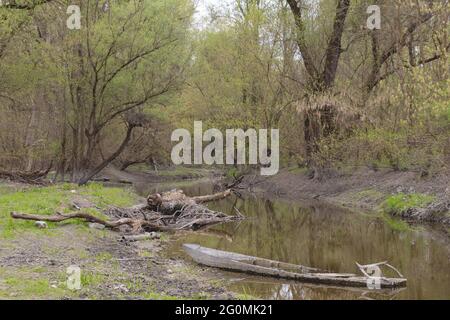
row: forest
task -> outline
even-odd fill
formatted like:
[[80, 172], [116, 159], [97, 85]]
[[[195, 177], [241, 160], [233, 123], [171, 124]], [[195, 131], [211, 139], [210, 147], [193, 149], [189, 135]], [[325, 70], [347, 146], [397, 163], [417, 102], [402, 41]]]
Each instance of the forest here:
[[[69, 234], [76, 240], [84, 233], [129, 226], [132, 236], [143, 232], [166, 251], [167, 242], [186, 241], [163, 234], [169, 230], [190, 230], [187, 239], [220, 249], [294, 263], [307, 262], [313, 267], [353, 270], [357, 258], [372, 263], [389, 259], [403, 267], [414, 288], [419, 286], [413, 264], [427, 265], [439, 274], [436, 286], [430, 285], [429, 296], [403, 291], [399, 297], [410, 299], [450, 298], [449, 288], [441, 284], [449, 280], [448, 265], [450, 214], [450, 2], [446, 0], [7, 0], [0, 0], [0, 232], [0, 238], [34, 242], [39, 225], [65, 239]], [[268, 167], [251, 156], [252, 140], [237, 147], [220, 144], [207, 164], [173, 162], [173, 131], [183, 128], [195, 134], [195, 123], [201, 122], [204, 130], [221, 133], [236, 127], [250, 133], [278, 129], [264, 159], [279, 158], [279, 173], [269, 177], [260, 176]], [[149, 283], [120, 284], [117, 290], [107, 290], [102, 272], [96, 269], [81, 279], [85, 286], [93, 285], [99, 298], [119, 298], [131, 292], [150, 300], [178, 296], [200, 299], [203, 292], [189, 287], [186, 272], [181, 282], [183, 295], [174, 288], [162, 293], [166, 279], [153, 269], [152, 292], [142, 291]], [[13, 279], [6, 285], [23, 298], [61, 298], [67, 291], [40, 294], [23, 289], [35, 286], [52, 287], [52, 277], [42, 283], [32, 277], [26, 284], [15, 284], [6, 261], [9, 253], [0, 253], [0, 279]], [[371, 248], [361, 237], [367, 233], [380, 242], [394, 241], [406, 233], [417, 246], [405, 245], [401, 252]], [[331, 211], [341, 212], [342, 206], [365, 212], [373, 212], [382, 225], [376, 232], [358, 218], [328, 216]], [[245, 283], [251, 292], [238, 289], [240, 297], [286, 298], [278, 287]], [[346, 263], [340, 264], [330, 250], [321, 230], [334, 234], [345, 247]], [[431, 244], [439, 258], [431, 258], [416, 224], [427, 226], [445, 242]], [[349, 244], [335, 232], [353, 228], [349, 233], [354, 242], [362, 242], [365, 249], [352, 255]], [[355, 298], [351, 293], [330, 297], [319, 288], [308, 288], [312, 299]], [[244, 224], [245, 234], [236, 234], [239, 244], [228, 242], [229, 224]], [[288, 240], [270, 239], [271, 251], [258, 240], [271, 234], [269, 224]], [[427, 250], [430, 261], [410, 261], [409, 250]], [[105, 254], [105, 261], [137, 258], [130, 254], [117, 256], [122, 248]], [[310, 255], [289, 257], [287, 250], [303, 244]], [[215, 183], [203, 188], [178, 183], [206, 179]], [[67, 223], [76, 230], [58, 229], [58, 222], [74, 219], [86, 221]], [[230, 293], [211, 291], [210, 298], [237, 298]], [[307, 229], [311, 237], [298, 236], [289, 226]], [[293, 208], [278, 199], [294, 201], [302, 213], [297, 217]], [[317, 206], [302, 206], [304, 198], [320, 201]], [[192, 232], [212, 227], [215, 236]], [[246, 200], [245, 193], [258, 193], [258, 200]], [[262, 222], [239, 222], [249, 215]], [[0, 282], [0, 297], [10, 295]], [[316, 246], [328, 252], [315, 257]], [[294, 285], [290, 298], [300, 295]], [[227, 161], [212, 161], [226, 154]], [[71, 213], [70, 205], [84, 213]], [[314, 222], [301, 217], [313, 214]], [[147, 197], [144, 205], [131, 207]], [[205, 138], [198, 143], [206, 147]], [[327, 209], [330, 204], [340, 209]], [[171, 273], [180, 273], [170, 266]]]

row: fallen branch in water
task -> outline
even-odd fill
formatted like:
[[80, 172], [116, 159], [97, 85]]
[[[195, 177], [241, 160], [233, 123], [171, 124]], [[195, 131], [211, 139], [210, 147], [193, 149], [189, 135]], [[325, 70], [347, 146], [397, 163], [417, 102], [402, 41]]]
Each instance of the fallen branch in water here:
[[232, 194], [231, 189], [226, 190], [226, 191], [218, 193], [211, 195], [202, 196], [192, 197], [191, 199], [197, 203], [198, 204], [210, 202], [224, 199]]
[[399, 276], [403, 278], [404, 277], [397, 268], [396, 268], [391, 265], [386, 261], [383, 262], [382, 262], [366, 265], [362, 265], [357, 262], [356, 263], [356, 264], [360, 270], [365, 276], [369, 278], [374, 277], [373, 275], [369, 275], [367, 272], [367, 270], [372, 269], [378, 267], [385, 266], [395, 271]]

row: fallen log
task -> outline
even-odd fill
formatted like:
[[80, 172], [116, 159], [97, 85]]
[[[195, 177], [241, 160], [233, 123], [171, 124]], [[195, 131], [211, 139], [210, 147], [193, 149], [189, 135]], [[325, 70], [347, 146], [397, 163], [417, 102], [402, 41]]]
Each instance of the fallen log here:
[[107, 221], [99, 218], [87, 213], [83, 213], [79, 212], [66, 214], [58, 213], [58, 212], [54, 215], [51, 216], [47, 215], [40, 215], [30, 214], [15, 212], [11, 212], [11, 218], [18, 219], [36, 221], [56, 222], [61, 222], [72, 219], [79, 219], [83, 220], [87, 222], [96, 223], [103, 225], [108, 228], [114, 229], [124, 225], [128, 225], [134, 230], [138, 230], [142, 228], [148, 229], [152, 229], [155, 231], [165, 231], [170, 230], [146, 220], [142, 219], [138, 219], [126, 218], [121, 219], [112, 221]]
[[[184, 244], [183, 247], [187, 254], [191, 256], [195, 262], [199, 264], [231, 271], [239, 272], [292, 280], [303, 282], [311, 283], [335, 285], [353, 287], [368, 287], [371, 279], [375, 279], [379, 281], [380, 289], [387, 288], [405, 287], [408, 280], [402, 277], [398, 278], [372, 277], [364, 273], [364, 276], [359, 276], [355, 274], [339, 273], [325, 273], [317, 269], [300, 265], [296, 265], [240, 254], [202, 247], [196, 244]], [[381, 265], [386, 263], [384, 263], [374, 265]]]
[[231, 189], [228, 189], [228, 190], [211, 195], [201, 196], [192, 197], [191, 199], [197, 203], [198, 204], [221, 200], [226, 198], [232, 194], [232, 193]]
[[140, 205], [129, 208], [120, 208], [112, 207], [103, 212], [112, 220], [105, 220], [87, 213], [79, 212], [64, 214], [58, 212], [54, 215], [50, 216], [46, 215], [38, 215], [15, 212], [10, 213], [12, 218], [17, 219], [52, 222], [60, 222], [72, 219], [80, 219], [87, 222], [93, 223], [97, 223], [111, 229], [116, 229], [122, 226], [128, 226], [133, 233], [160, 231], [197, 230], [203, 229], [213, 225], [243, 219], [242, 215], [234, 216], [230, 216], [220, 212], [213, 211], [202, 205], [201, 203], [222, 199], [230, 195], [231, 191], [228, 190], [217, 194], [191, 198], [186, 196], [182, 190], [175, 190], [173, 191], [149, 196], [146, 205]]

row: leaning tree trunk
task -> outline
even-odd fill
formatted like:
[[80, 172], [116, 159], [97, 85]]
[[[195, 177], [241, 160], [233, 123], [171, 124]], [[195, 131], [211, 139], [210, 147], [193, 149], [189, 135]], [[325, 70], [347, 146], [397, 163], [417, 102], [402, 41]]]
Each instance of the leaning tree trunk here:
[[80, 185], [84, 185], [88, 182], [96, 175], [99, 173], [119, 156], [123, 151], [128, 144], [131, 138], [133, 129], [137, 126], [136, 125], [128, 124], [126, 135], [124, 139], [121, 144], [116, 151], [112, 154], [100, 164], [98, 166], [91, 170], [80, 179], [79, 184]]

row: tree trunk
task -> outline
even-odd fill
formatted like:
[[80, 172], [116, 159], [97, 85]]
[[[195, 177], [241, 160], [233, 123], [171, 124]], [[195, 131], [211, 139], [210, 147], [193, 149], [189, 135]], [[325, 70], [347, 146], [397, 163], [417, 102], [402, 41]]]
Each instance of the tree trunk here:
[[[321, 95], [330, 92], [334, 86], [338, 67], [342, 50], [341, 44], [346, 20], [350, 6], [350, 0], [338, 0], [332, 33], [326, 49], [324, 58], [325, 62], [321, 72], [317, 69], [305, 39], [305, 25], [302, 14], [302, 9], [297, 0], [287, 0], [295, 19], [297, 30], [297, 43], [302, 56], [305, 68], [309, 76], [308, 86], [313, 95]], [[323, 136], [327, 136], [334, 132], [335, 111], [333, 105], [324, 105], [304, 111], [304, 135], [306, 146], [306, 160], [311, 163], [311, 155], [318, 149], [317, 142]]]
[[99, 165], [93, 169], [89, 171], [79, 180], [78, 184], [80, 185], [84, 185], [100, 172], [120, 155], [123, 151], [129, 142], [131, 138], [132, 133], [133, 129], [137, 126], [131, 125], [129, 123], [125, 138], [124, 139], [121, 144], [118, 148], [111, 156], [106, 159]]

